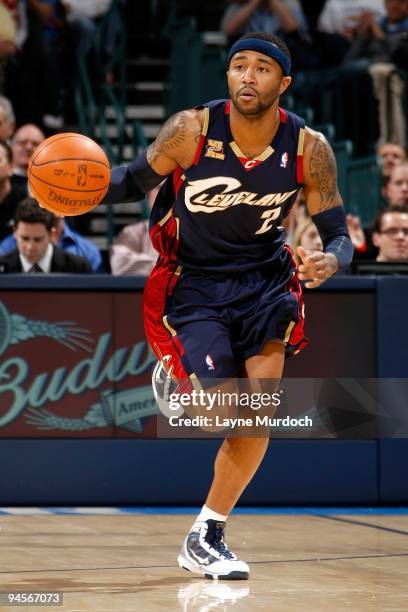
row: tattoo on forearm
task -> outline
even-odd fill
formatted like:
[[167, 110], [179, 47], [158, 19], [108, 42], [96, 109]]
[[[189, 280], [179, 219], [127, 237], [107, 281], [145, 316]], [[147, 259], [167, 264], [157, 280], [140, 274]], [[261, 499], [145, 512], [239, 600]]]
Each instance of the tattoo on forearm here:
[[174, 152], [185, 143], [187, 133], [186, 120], [183, 113], [179, 113], [166, 121], [159, 133], [154, 143], [150, 145], [147, 151], [147, 160], [150, 165], [162, 154], [171, 157]]
[[323, 211], [341, 204], [342, 202], [337, 186], [337, 182], [336, 161], [331, 147], [323, 139], [319, 138], [315, 142], [311, 155], [309, 168], [311, 176], [320, 194], [320, 202], [319, 213]]

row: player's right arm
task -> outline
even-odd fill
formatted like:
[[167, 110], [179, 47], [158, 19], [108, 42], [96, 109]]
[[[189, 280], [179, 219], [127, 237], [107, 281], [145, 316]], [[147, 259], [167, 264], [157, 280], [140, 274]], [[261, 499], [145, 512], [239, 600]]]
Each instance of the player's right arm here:
[[154, 142], [134, 160], [128, 166], [120, 166], [112, 170], [109, 190], [102, 203], [111, 204], [141, 199], [145, 193], [151, 190], [162, 182], [165, 177], [169, 175], [178, 167], [185, 169], [192, 165], [195, 153], [202, 129], [203, 111], [194, 109], [179, 112], [168, 119], [164, 124]]
[[353, 248], [348, 231], [345, 213], [337, 185], [337, 174], [335, 156], [329, 144], [323, 135], [306, 127], [303, 165], [304, 179], [304, 191], [306, 198], [307, 209], [320, 235], [323, 245], [323, 251], [307, 251], [300, 246], [297, 250], [302, 262], [299, 268], [299, 278], [306, 281], [306, 287], [311, 288], [318, 287], [340, 269], [348, 265], [351, 261], [353, 253]]

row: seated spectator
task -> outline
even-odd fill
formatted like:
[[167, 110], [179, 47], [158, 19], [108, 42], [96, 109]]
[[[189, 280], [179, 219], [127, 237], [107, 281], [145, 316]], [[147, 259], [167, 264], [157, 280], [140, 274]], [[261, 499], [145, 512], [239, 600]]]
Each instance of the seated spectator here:
[[32, 154], [35, 149], [45, 138], [44, 134], [40, 128], [33, 124], [26, 124], [17, 129], [12, 139], [13, 167], [12, 184], [22, 187], [28, 195], [27, 176], [29, 161]]
[[368, 69], [373, 83], [374, 92], [379, 104], [379, 127], [380, 133], [379, 144], [386, 142], [395, 142], [405, 148], [406, 136], [406, 124], [403, 104], [404, 88], [404, 81], [396, 70], [396, 62], [401, 63], [397, 56], [403, 55], [406, 64], [403, 68], [408, 68], [408, 50], [406, 46], [407, 42], [405, 36], [408, 31], [408, 2], [404, 0], [385, 0], [386, 16], [378, 20], [373, 13], [366, 13], [360, 27], [360, 31], [344, 61], [346, 65], [356, 66], [362, 69]]
[[[55, 232], [53, 235], [53, 242], [60, 248], [69, 253], [85, 258], [91, 266], [93, 271], [99, 273], [104, 273], [101, 253], [97, 247], [93, 243], [76, 232], [72, 229], [63, 217], [54, 216], [55, 226]], [[16, 248], [16, 240], [14, 234], [11, 234], [0, 242], [0, 255], [8, 253]]]
[[384, 5], [383, 0], [327, 0], [319, 16], [317, 26], [317, 43], [319, 48], [322, 61], [325, 66], [333, 66], [341, 64], [349, 48], [352, 41], [358, 34], [365, 15], [369, 12], [374, 14], [376, 18], [384, 14]]
[[[355, 251], [354, 260], [367, 259], [371, 260], [376, 258], [378, 254], [378, 249], [374, 243], [372, 235], [374, 230], [372, 225], [362, 228], [361, 221], [358, 216], [347, 215], [347, 220], [349, 232]], [[382, 193], [388, 207], [393, 208], [403, 206], [408, 206], [408, 162], [404, 162], [394, 167], [383, 189]]]
[[408, 162], [404, 162], [394, 167], [391, 172], [383, 188], [383, 196], [389, 206], [393, 206], [404, 205], [408, 205]]
[[157, 260], [158, 254], [152, 246], [149, 234], [149, 223], [147, 219], [143, 221], [124, 227], [111, 247], [110, 254], [110, 264], [113, 275], [133, 275], [148, 276], [153, 268]]
[[406, 151], [401, 145], [389, 142], [387, 142], [377, 147], [377, 156], [379, 160], [381, 166], [382, 172], [382, 176], [386, 179], [390, 176], [391, 172], [395, 166], [400, 164], [406, 161]]
[[100, 273], [104, 272], [101, 253], [97, 246], [92, 242], [71, 228], [68, 221], [62, 217], [56, 216], [56, 245], [65, 251], [84, 258], [89, 262], [94, 272]]
[[67, 253], [52, 244], [55, 232], [55, 220], [53, 214], [41, 208], [33, 198], [26, 198], [17, 207], [15, 218], [14, 234], [17, 242], [17, 249], [0, 258], [0, 265], [3, 270], [9, 273], [92, 273], [91, 267], [84, 258]]
[[299, 0], [230, 0], [222, 18], [220, 28], [232, 42], [241, 35], [256, 31], [279, 35], [290, 49], [292, 60], [292, 67], [295, 71], [316, 66], [318, 62], [317, 56], [311, 43], [308, 33], [307, 21]]
[[14, 132], [15, 128], [15, 117], [13, 108], [11, 103], [9, 99], [4, 96], [0, 96], [0, 141], [9, 142]]
[[375, 219], [373, 235], [373, 242], [378, 249], [378, 254], [375, 261], [382, 262], [408, 262], [408, 208], [403, 206], [397, 206], [395, 207], [389, 207], [382, 209]]
[[323, 244], [321, 238], [315, 225], [310, 218], [306, 218], [297, 228], [294, 234], [293, 245], [294, 250], [297, 261], [300, 263], [300, 259], [297, 253], [297, 250], [299, 246], [303, 247], [306, 251], [323, 251]]
[[0, 240], [12, 232], [12, 226], [11, 222], [14, 218], [17, 204], [26, 196], [24, 190], [17, 186], [11, 184], [12, 169], [12, 152], [10, 146], [5, 142], [0, 141]]
[[[148, 276], [156, 263], [158, 255], [157, 251], [153, 248], [149, 234], [149, 221], [145, 220], [137, 223], [124, 227], [112, 245], [110, 251], [110, 260], [111, 270], [113, 275], [131, 275]], [[160, 184], [146, 195], [148, 209], [151, 210], [161, 186]]]

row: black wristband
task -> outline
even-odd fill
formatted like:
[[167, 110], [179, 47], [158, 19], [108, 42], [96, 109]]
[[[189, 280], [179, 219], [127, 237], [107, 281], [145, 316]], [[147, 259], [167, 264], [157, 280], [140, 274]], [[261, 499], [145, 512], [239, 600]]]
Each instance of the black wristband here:
[[354, 249], [348, 232], [346, 216], [343, 206], [337, 206], [317, 214], [311, 217], [317, 229], [322, 240], [325, 252], [334, 254], [338, 261], [339, 269], [348, 265], [352, 260]]
[[166, 177], [159, 174], [151, 167], [147, 160], [147, 151], [145, 150], [134, 160], [128, 165], [128, 171], [131, 178], [139, 189], [144, 192], [147, 192], [151, 190], [161, 183]]

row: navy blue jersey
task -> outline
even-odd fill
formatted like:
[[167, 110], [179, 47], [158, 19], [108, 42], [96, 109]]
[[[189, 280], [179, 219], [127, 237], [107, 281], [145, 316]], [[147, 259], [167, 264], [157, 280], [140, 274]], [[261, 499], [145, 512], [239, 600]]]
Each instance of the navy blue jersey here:
[[187, 269], [217, 272], [244, 271], [272, 265], [289, 265], [290, 256], [285, 247], [285, 231], [280, 224], [288, 213], [302, 184], [303, 147], [305, 127], [304, 121], [295, 114], [280, 109], [280, 122], [273, 141], [262, 154], [253, 159], [246, 158], [234, 141], [230, 128], [229, 101], [221, 100], [208, 103], [204, 107], [204, 124], [193, 164], [188, 170], [177, 169], [172, 176], [167, 178], [158, 195], [151, 214], [150, 231], [153, 244], [164, 259], [175, 262]]

